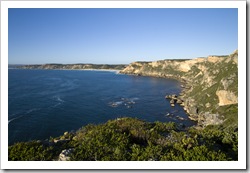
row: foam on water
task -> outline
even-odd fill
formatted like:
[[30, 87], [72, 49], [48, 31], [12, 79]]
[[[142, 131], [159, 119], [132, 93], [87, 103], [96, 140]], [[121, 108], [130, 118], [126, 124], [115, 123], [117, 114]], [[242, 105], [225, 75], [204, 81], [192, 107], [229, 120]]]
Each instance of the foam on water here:
[[53, 98], [52, 96], [53, 100], [57, 101], [55, 102], [57, 103], [50, 107], [54, 108], [60, 105], [66, 101], [62, 100], [60, 96], [53, 96]]
[[25, 114], [28, 114], [32, 112], [40, 110], [40, 108], [35, 108], [31, 109], [25, 112]]
[[108, 105], [112, 107], [125, 106], [128, 108], [131, 108], [133, 104], [137, 103], [135, 101], [140, 99], [136, 97], [131, 98], [127, 98], [121, 97], [119, 101], [113, 101], [108, 103]]
[[[165, 93], [174, 94], [178, 94], [180, 90], [179, 82], [172, 80], [144, 77], [139, 77], [121, 74], [118, 76], [114, 73], [96, 71], [60, 70], [9, 70], [9, 99], [8, 106], [9, 118], [8, 122], [9, 124], [8, 139], [9, 144], [19, 141], [26, 141], [32, 139], [45, 139], [51, 136], [55, 137], [60, 135], [64, 132], [70, 130], [76, 130], [90, 123], [104, 123], [111, 119], [122, 117], [136, 117], [150, 122], [159, 121], [166, 122], [170, 121], [179, 122], [189, 126], [193, 124], [186, 115], [182, 107], [177, 105], [173, 108], [165, 98]], [[170, 116], [165, 116], [168, 111]], [[176, 110], [179, 112], [174, 112]]]
[[38, 111], [41, 109], [39, 108], [34, 108], [30, 109], [26, 111], [16, 114], [14, 114], [10, 117], [17, 116], [13, 118], [9, 120], [8, 119], [8, 124], [13, 121], [17, 119], [21, 119], [19, 118], [29, 115], [33, 112]]
[[20, 116], [13, 118], [9, 120], [8, 119], [8, 124], [13, 121], [19, 119], [25, 115], [20, 115]]

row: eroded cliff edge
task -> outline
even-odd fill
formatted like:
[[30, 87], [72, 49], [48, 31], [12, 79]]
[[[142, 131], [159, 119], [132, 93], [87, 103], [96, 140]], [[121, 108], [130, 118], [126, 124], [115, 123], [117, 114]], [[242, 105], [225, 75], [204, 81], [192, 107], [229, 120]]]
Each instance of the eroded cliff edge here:
[[120, 71], [120, 73], [147, 76], [170, 78], [174, 78], [180, 80], [185, 85], [180, 97], [184, 102], [184, 108], [189, 115], [190, 119], [194, 120], [198, 122], [198, 126], [203, 127], [210, 125], [222, 124], [228, 127], [228, 125], [237, 127], [238, 121], [238, 49], [228, 56], [209, 56], [205, 58], [197, 58], [190, 60], [163, 60], [152, 62], [134, 62], [127, 66], [127, 67]]

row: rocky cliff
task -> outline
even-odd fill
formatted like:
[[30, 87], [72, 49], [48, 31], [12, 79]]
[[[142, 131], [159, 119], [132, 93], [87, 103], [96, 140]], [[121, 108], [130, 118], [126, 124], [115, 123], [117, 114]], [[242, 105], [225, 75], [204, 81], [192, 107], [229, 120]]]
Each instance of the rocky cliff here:
[[170, 78], [175, 78], [183, 82], [183, 90], [179, 97], [183, 102], [182, 104], [189, 115], [191, 119], [198, 121], [198, 125], [204, 127], [204, 126], [220, 124], [228, 124], [230, 120], [230, 125], [237, 126], [238, 114], [238, 50], [227, 56], [209, 56], [205, 58], [198, 58], [190, 60], [163, 60], [152, 62], [134, 62], [127, 66], [127, 67], [120, 71], [120, 73], [129, 74]]

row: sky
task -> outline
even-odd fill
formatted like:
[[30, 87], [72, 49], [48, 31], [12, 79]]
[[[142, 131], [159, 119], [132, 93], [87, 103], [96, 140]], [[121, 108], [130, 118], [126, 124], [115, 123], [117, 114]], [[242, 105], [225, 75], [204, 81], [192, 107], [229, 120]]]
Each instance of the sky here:
[[228, 55], [238, 48], [238, 8], [184, 8], [180, 9], [168, 8], [134, 8], [128, 9], [124, 8], [116, 9], [101, 8], [97, 9], [91, 8], [68, 9], [58, 8], [33, 8], [28, 9], [22, 8], [10, 8], [8, 12], [8, 64], [15, 64], [73, 63], [114, 64], [128, 64], [135, 61], [153, 61], [167, 59], [190, 59], [200, 57], [206, 57], [210, 55]]

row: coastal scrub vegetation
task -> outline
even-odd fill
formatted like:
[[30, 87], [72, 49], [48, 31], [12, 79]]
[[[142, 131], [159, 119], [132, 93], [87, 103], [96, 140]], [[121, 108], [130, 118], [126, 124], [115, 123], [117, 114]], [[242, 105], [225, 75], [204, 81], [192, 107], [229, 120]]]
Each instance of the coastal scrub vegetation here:
[[137, 161], [190, 161], [194, 160], [199, 161], [207, 161], [238, 160], [238, 131], [233, 128], [229, 128], [223, 131], [222, 126], [208, 126], [201, 130], [199, 130], [193, 127], [185, 130], [179, 128], [175, 123], [171, 122], [166, 123], [160, 122], [156, 122], [152, 123], [143, 121], [135, 118], [127, 118], [129, 117], [111, 120], [103, 124], [97, 125], [88, 125], [75, 132], [65, 133], [62, 136], [43, 141], [35, 141], [15, 143], [15, 144], [9, 147], [9, 161], [44, 160], [58, 160], [61, 151], [65, 149], [74, 149], [69, 155], [71, 161], [83, 160], [96, 161], [96, 160], [105, 161], [128, 161], [132, 160]]

